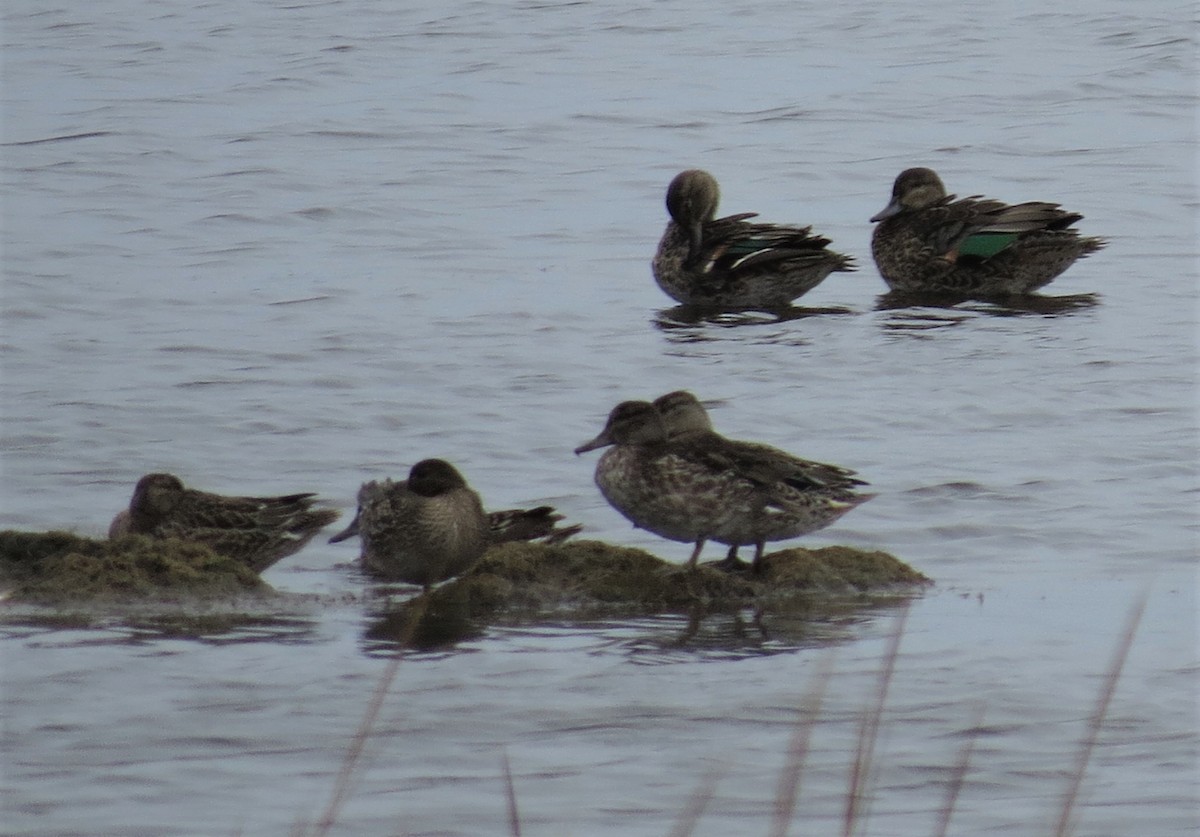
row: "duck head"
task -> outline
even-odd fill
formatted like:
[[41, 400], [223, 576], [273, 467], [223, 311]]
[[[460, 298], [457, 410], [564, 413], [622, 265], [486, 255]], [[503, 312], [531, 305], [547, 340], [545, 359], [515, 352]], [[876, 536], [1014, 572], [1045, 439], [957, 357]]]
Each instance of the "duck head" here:
[[138, 481], [130, 503], [129, 530], [135, 532], [146, 532], [172, 513], [184, 496], [185, 489], [181, 479], [169, 473], [152, 473], [144, 476]]
[[678, 174], [669, 185], [666, 197], [666, 205], [671, 218], [686, 231], [689, 243], [688, 263], [694, 263], [700, 256], [703, 237], [703, 225], [715, 217], [720, 198], [719, 186], [715, 178], [707, 172], [699, 169], [689, 169]]
[[417, 463], [411, 468], [407, 483], [410, 490], [423, 497], [434, 497], [459, 488], [467, 487], [466, 481], [450, 463], [440, 459], [426, 459]]
[[878, 222], [907, 210], [919, 210], [935, 205], [946, 198], [946, 190], [940, 178], [932, 169], [918, 167], [905, 170], [895, 180], [892, 192], [891, 200], [885, 208], [871, 218], [871, 222]]
[[576, 455], [610, 445], [625, 445], [650, 444], [667, 441], [667, 430], [662, 418], [653, 404], [645, 401], [627, 401], [619, 404], [611, 411], [604, 428], [598, 436], [575, 449]]
[[678, 390], [661, 396], [652, 403], [661, 416], [670, 437], [675, 437], [684, 433], [700, 431], [713, 431], [712, 423], [705, 408], [695, 395], [685, 390]]

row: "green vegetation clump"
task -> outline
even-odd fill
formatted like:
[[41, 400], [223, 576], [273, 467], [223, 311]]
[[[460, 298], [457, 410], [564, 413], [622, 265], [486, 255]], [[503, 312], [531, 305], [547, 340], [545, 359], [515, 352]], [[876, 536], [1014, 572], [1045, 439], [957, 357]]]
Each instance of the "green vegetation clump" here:
[[810, 550], [797, 547], [767, 555], [761, 575], [752, 575], [748, 565], [740, 571], [728, 572], [706, 563], [689, 572], [683, 565], [667, 562], [645, 551], [586, 539], [554, 545], [521, 542], [501, 544], [491, 549], [467, 574], [432, 591], [432, 601], [456, 601], [473, 618], [485, 618], [501, 612], [534, 613], [572, 611], [576, 616], [615, 611], [645, 613], [684, 610], [698, 606], [711, 610], [738, 609], [768, 598], [855, 594], [930, 583], [925, 576], [887, 553], [839, 546]]
[[465, 588], [471, 596], [472, 610], [483, 613], [501, 610], [534, 611], [570, 609], [601, 610], [610, 605], [626, 610], [651, 611], [684, 607], [700, 602], [712, 603], [742, 598], [753, 592], [744, 580], [705, 566], [692, 573], [639, 549], [614, 546], [597, 541], [581, 540], [554, 545], [520, 542], [501, 544], [491, 549], [465, 576], [438, 589]]
[[761, 584], [768, 590], [836, 593], [869, 592], [899, 585], [925, 585], [932, 582], [926, 576], [888, 553], [881, 551], [863, 550], [846, 546], [830, 546], [814, 549], [790, 548], [765, 556]]
[[40, 604], [108, 598], [159, 599], [230, 596], [269, 589], [256, 573], [235, 560], [218, 555], [204, 545], [172, 539], [157, 540], [138, 535], [127, 535], [111, 540], [95, 540], [60, 531], [26, 532], [0, 530], [0, 585], [9, 599]]

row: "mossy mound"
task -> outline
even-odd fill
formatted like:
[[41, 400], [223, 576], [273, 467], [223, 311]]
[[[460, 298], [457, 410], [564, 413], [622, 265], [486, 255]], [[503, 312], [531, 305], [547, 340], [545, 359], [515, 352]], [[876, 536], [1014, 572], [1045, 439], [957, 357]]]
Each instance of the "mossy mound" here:
[[846, 593], [878, 591], [897, 586], [930, 584], [931, 580], [913, 568], [886, 552], [862, 550], [845, 546], [831, 546], [814, 549], [792, 548], [765, 555], [760, 581], [761, 593], [781, 592]]
[[171, 539], [157, 540], [130, 534], [113, 540], [95, 540], [64, 532], [22, 532], [0, 530], [0, 585], [12, 600], [39, 603], [115, 598], [170, 600], [185, 597], [222, 597], [270, 590], [256, 573], [233, 559], [220, 556], [201, 544]]
[[708, 563], [690, 571], [680, 564], [670, 563], [640, 549], [615, 546], [596, 541], [582, 540], [556, 545], [533, 543], [507, 543], [492, 548], [467, 574], [432, 591], [430, 605], [455, 603], [474, 619], [486, 618], [501, 612], [525, 613], [570, 612], [580, 616], [613, 611], [646, 613], [684, 610], [698, 606], [711, 610], [735, 609], [767, 600], [776, 602], [785, 597], [881, 592], [896, 587], [931, 583], [925, 576], [887, 553], [836, 546], [813, 550], [794, 548], [767, 555], [761, 575], [751, 574], [748, 564], [742, 571], [728, 572]]
[[492, 548], [466, 575], [438, 589], [459, 598], [465, 590], [471, 601], [471, 610], [480, 615], [503, 610], [530, 611], [573, 609], [603, 609], [607, 605], [646, 611], [676, 609], [699, 603], [713, 604], [752, 597], [754, 589], [745, 580], [704, 565], [692, 573], [638, 549], [608, 545], [598, 541], [583, 540], [554, 545], [535, 543], [505, 543]]

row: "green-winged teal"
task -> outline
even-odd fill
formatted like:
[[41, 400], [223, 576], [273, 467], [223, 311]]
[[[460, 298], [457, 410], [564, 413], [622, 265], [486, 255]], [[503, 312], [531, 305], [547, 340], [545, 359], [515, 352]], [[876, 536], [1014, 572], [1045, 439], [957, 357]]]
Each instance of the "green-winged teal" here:
[[653, 277], [666, 294], [682, 304], [730, 309], [782, 309], [815, 287], [833, 271], [853, 271], [853, 259], [828, 249], [829, 240], [811, 232], [811, 228], [749, 222], [757, 213], [746, 213], [715, 219], [720, 195], [716, 179], [706, 171], [691, 169], [679, 173], [668, 186], [666, 204], [670, 219], [652, 262]]
[[1013, 205], [977, 196], [961, 199], [948, 195], [938, 175], [929, 168], [910, 168], [895, 178], [890, 204], [870, 219], [877, 224], [872, 237], [872, 254], [882, 276], [892, 290], [910, 293], [932, 293], [984, 297], [1028, 294], [1048, 284], [1075, 261], [1106, 246], [1102, 238], [1081, 236], [1072, 226], [1084, 216], [1066, 211], [1055, 203], [1029, 202]]
[[473, 565], [489, 545], [502, 542], [539, 540], [555, 544], [577, 533], [581, 526], [556, 527], [563, 518], [550, 506], [485, 513], [479, 497], [452, 465], [440, 459], [428, 459], [414, 464], [406, 481], [370, 481], [359, 489], [357, 514], [346, 529], [330, 539], [334, 543], [360, 535], [362, 564], [371, 573], [385, 579], [428, 586], [463, 573]]
[[[855, 471], [839, 466], [803, 459], [766, 444], [728, 439], [715, 431], [707, 411], [700, 400], [688, 390], [678, 390], [659, 397], [653, 402], [662, 417], [671, 441], [689, 448], [715, 467], [729, 467], [755, 481], [765, 485], [783, 482], [801, 490], [825, 492], [858, 505], [874, 496], [852, 494], [856, 487], [869, 484], [855, 477]], [[728, 568], [740, 566], [737, 556], [739, 544], [731, 544], [725, 563]], [[838, 518], [839, 514], [808, 531], [814, 531]], [[761, 562], [761, 548], [756, 553], [756, 561]]]
[[737, 470], [760, 482], [788, 481], [800, 487], [849, 490], [869, 484], [857, 478], [855, 471], [843, 467], [800, 458], [767, 444], [728, 439], [714, 430], [709, 416], [701, 401], [689, 391], [678, 390], [659, 397], [653, 402], [663, 419], [670, 439], [674, 442], [695, 445], [715, 461], [722, 461], [721, 457], [727, 458]]
[[186, 488], [178, 477], [164, 472], [143, 476], [136, 485], [129, 508], [115, 516], [109, 531], [110, 538], [130, 533], [160, 538], [176, 538], [203, 543], [218, 553], [242, 562], [255, 571], [261, 572], [283, 558], [298, 551], [322, 528], [335, 520], [339, 514], [335, 509], [311, 509], [314, 493], [304, 493], [275, 497], [248, 497], [226, 496]]
[[826, 526], [873, 495], [854, 494], [853, 486], [863, 484], [844, 469], [801, 460], [769, 446], [728, 440], [712, 431], [706, 415], [693, 395], [680, 392], [659, 398], [671, 419], [671, 427], [653, 403], [627, 400], [613, 409], [601, 434], [576, 450], [576, 454], [610, 445], [597, 465], [595, 480], [606, 500], [636, 525], [668, 539], [695, 544], [687, 566], [695, 566], [707, 539], [732, 546], [755, 545], [755, 571], [761, 568], [765, 542], [795, 538]]
[[731, 440], [715, 432], [706, 409], [695, 395], [685, 390], [678, 390], [659, 397], [653, 403], [663, 419], [669, 438], [674, 441], [700, 441], [713, 451], [724, 450], [730, 456], [739, 457], [738, 468], [762, 469], [757, 478], [761, 480], [794, 479], [815, 488], [847, 488], [869, 484], [855, 477], [855, 471], [839, 466], [802, 459], [772, 446], [761, 443]]

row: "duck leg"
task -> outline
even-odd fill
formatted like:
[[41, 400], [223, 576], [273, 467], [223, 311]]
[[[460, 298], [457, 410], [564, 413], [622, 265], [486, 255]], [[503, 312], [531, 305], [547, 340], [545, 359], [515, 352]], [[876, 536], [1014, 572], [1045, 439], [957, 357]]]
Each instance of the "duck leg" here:
[[707, 539], [704, 537], [697, 538], [697, 540], [692, 553], [686, 565], [687, 568], [694, 569], [697, 565], [698, 559], [705, 543]]
[[760, 575], [762, 571], [765, 542], [760, 540], [755, 545], [755, 553], [752, 565], [752, 571], [754, 575]]

